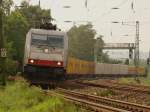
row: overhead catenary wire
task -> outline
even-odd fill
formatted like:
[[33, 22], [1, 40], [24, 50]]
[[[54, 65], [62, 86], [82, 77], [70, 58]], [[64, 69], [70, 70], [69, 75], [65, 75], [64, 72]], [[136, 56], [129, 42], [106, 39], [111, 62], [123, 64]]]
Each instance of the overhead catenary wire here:
[[120, 8], [122, 6], [126, 4], [129, 0], [123, 0], [121, 3], [115, 6], [116, 7]]
[[[122, 1], [117, 5], [113, 6], [111, 6], [111, 7], [108, 11], [103, 13], [94, 20], [91, 21], [94, 22], [100, 22], [107, 23], [109, 22], [100, 21], [99, 19], [106, 17], [106, 16], [111, 14], [113, 10], [113, 8], [118, 8], [119, 9], [124, 5], [130, 1], [128, 0], [124, 0]], [[109, 23], [111, 22], [110, 20]]]

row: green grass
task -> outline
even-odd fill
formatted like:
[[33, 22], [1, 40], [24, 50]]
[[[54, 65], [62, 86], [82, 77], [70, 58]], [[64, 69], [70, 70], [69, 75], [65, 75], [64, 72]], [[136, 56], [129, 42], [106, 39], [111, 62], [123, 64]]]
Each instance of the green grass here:
[[137, 80], [134, 79], [136, 78], [121, 78], [118, 80], [120, 83], [133, 84], [137, 84], [146, 85], [150, 85], [150, 72], [147, 77], [139, 77], [137, 82]]
[[133, 84], [137, 84], [146, 85], [150, 85], [150, 68], [148, 65], [146, 68], [146, 73], [148, 74], [147, 77], [137, 77], [135, 81], [135, 78], [122, 78], [118, 79], [118, 82], [122, 83]]
[[98, 96], [106, 97], [111, 96], [116, 94], [113, 90], [109, 89], [104, 90], [102, 91], [97, 93]]
[[133, 78], [121, 78], [118, 80], [120, 83], [131, 84], [137, 84], [136, 80]]
[[80, 109], [74, 105], [69, 103], [65, 101], [61, 98], [59, 97], [49, 96], [42, 94], [40, 88], [34, 87], [29, 87], [27, 83], [24, 81], [16, 81], [18, 82], [8, 84], [5, 88], [1, 87], [0, 92], [0, 112], [81, 112], [81, 109]]

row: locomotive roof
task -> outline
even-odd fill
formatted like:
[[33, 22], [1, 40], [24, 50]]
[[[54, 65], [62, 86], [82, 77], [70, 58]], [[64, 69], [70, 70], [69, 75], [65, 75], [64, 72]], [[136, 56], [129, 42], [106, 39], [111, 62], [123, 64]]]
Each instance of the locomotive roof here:
[[31, 33], [42, 34], [46, 34], [49, 35], [47, 34], [52, 35], [66, 35], [66, 33], [62, 31], [49, 30], [41, 29], [30, 29], [29, 33], [30, 32]]

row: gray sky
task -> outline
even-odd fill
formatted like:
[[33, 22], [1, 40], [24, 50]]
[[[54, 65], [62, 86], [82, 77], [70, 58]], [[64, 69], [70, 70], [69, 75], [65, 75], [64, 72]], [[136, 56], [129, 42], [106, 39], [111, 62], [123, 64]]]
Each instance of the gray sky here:
[[[140, 21], [140, 50], [143, 51], [148, 51], [150, 48], [150, 36], [149, 38], [150, 32], [150, 0], [88, 0], [88, 4], [87, 7], [89, 8], [85, 8], [85, 0], [41, 0], [41, 7], [47, 9], [51, 9], [52, 17], [56, 19], [56, 24], [57, 22], [58, 27], [65, 31], [69, 30], [69, 28], [75, 24], [79, 25], [80, 24], [84, 24], [87, 22], [79, 22], [82, 21], [91, 21], [94, 26], [94, 29], [96, 29], [98, 35], [104, 35], [103, 39], [104, 39], [106, 43], [109, 42], [115, 43], [116, 42], [124, 43], [125, 42], [134, 42], [135, 40], [135, 22], [136, 20]], [[126, 22], [126, 24], [132, 25], [134, 26], [130, 26], [119, 24], [114, 24], [110, 22], [113, 21]], [[38, 4], [38, 0], [27, 0], [30, 1], [30, 4]], [[15, 4], [19, 4], [22, 0], [14, 0]], [[66, 20], [70, 20], [75, 22], [73, 23], [65, 23]], [[65, 6], [68, 5], [72, 7], [68, 9], [63, 8], [63, 6]], [[119, 9], [117, 10], [112, 10], [113, 7], [119, 7]], [[131, 5], [133, 1], [134, 5], [133, 6], [134, 8], [133, 10]], [[122, 36], [128, 34], [130, 36]], [[112, 36], [111, 34], [112, 31]]]

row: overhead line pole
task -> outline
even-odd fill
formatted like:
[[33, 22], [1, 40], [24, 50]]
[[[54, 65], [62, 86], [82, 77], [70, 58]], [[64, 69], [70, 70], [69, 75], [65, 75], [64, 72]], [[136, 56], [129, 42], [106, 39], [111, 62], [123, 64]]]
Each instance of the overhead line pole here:
[[150, 49], [149, 51], [149, 59], [150, 57]]
[[0, 76], [2, 83], [2, 85], [5, 85], [6, 84], [5, 79], [5, 68], [6, 70], [5, 66], [6, 52], [6, 51], [4, 43], [3, 28], [3, 13], [2, 2], [4, 1], [0, 0]]
[[139, 67], [139, 21], [136, 21], [136, 33], [135, 46], [136, 47], [135, 50], [135, 66], [138, 67]]
[[2, 0], [0, 0], [0, 48], [4, 47], [3, 46], [3, 25], [2, 20], [3, 22], [2, 18], [3, 14], [2, 7]]

